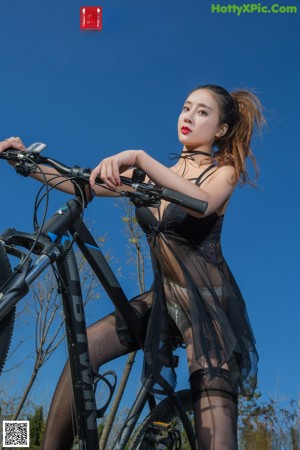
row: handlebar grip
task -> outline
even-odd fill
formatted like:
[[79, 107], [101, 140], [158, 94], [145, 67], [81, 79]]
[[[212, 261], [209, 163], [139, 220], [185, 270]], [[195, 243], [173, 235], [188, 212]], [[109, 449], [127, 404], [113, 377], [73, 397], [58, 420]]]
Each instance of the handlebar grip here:
[[166, 200], [179, 205], [183, 207], [185, 207], [194, 211], [204, 214], [208, 206], [208, 203], [199, 199], [194, 198], [178, 192], [167, 188], [163, 188], [162, 191], [162, 197]]

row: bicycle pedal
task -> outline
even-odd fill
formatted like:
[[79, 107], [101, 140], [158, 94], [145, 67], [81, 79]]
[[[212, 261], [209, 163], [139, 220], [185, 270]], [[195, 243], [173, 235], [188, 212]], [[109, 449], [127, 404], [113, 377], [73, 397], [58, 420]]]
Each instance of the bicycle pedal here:
[[[158, 450], [179, 450], [181, 447], [181, 436], [179, 430], [173, 427], [171, 423], [167, 423], [158, 421], [155, 421], [150, 424], [146, 434], [146, 440], [149, 444], [151, 449], [154, 448]], [[156, 447], [151, 447], [154, 445]]]
[[170, 423], [161, 422], [159, 421], [154, 421], [156, 422], [152, 422], [152, 425], [156, 427], [164, 429], [168, 429], [171, 425]]

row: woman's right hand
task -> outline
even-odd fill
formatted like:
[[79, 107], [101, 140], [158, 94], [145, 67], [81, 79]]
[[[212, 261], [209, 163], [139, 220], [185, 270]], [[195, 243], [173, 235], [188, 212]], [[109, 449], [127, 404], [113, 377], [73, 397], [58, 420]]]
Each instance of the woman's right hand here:
[[26, 149], [26, 148], [22, 140], [18, 137], [10, 137], [10, 138], [3, 140], [5, 141], [0, 141], [0, 152], [2, 152], [9, 148], [14, 148], [18, 150], [25, 151]]
[[121, 185], [120, 174], [133, 167], [137, 167], [137, 156], [142, 150], [126, 150], [110, 157], [104, 159], [92, 170], [90, 178], [90, 183], [91, 187], [95, 187], [95, 181], [97, 176], [99, 176], [105, 185], [106, 184], [110, 189], [115, 189]]

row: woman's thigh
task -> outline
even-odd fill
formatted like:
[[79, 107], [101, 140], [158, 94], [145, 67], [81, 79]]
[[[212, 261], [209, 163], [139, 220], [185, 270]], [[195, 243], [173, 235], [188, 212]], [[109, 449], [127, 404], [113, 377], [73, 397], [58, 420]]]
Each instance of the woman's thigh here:
[[[117, 331], [116, 324], [117, 326], [116, 314], [112, 313], [88, 327], [87, 331], [89, 351], [90, 358], [94, 371], [98, 371], [98, 367], [114, 359], [124, 355], [132, 351], [132, 344], [130, 347], [124, 338], [120, 339], [120, 336]], [[131, 305], [137, 313], [140, 320], [145, 320], [150, 308], [149, 303], [146, 297], [141, 298], [143, 299], [135, 299], [131, 301]], [[139, 349], [139, 346], [136, 344], [134, 349]]]

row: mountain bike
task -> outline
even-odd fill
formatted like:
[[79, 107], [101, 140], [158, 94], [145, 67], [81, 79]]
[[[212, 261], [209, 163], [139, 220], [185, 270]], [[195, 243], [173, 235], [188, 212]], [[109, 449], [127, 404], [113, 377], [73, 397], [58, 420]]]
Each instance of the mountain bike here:
[[[110, 266], [83, 220], [84, 209], [91, 203], [94, 194], [89, 184], [90, 170], [76, 166], [70, 167], [50, 157], [42, 156], [41, 152], [46, 144], [36, 143], [21, 152], [13, 149], [9, 149], [0, 154], [0, 158], [13, 162], [15, 169], [20, 175], [27, 176], [36, 171], [41, 171], [40, 165], [54, 167], [59, 174], [58, 186], [62, 178], [73, 183], [74, 189], [74, 196], [47, 220], [40, 225], [37, 224], [35, 210], [34, 231], [30, 233], [10, 228], [0, 234], [0, 374], [4, 366], [13, 332], [16, 305], [28, 292], [32, 284], [50, 265], [54, 268], [63, 307], [73, 390], [78, 448], [82, 450], [95, 450], [99, 448], [99, 439], [97, 429], [97, 419], [103, 416], [110, 403], [116, 384], [116, 375], [111, 371], [93, 376], [88, 353], [85, 315], [79, 273], [73, 246], [75, 242], [82, 253], [138, 344], [143, 349], [145, 337], [145, 328], [136, 315]], [[196, 449], [194, 431], [192, 423], [192, 404], [189, 390], [176, 392], [160, 375], [159, 379], [147, 381], [141, 388], [116, 439], [113, 449], [118, 450], [129, 448], [137, 450], [164, 449], [174, 450], [187, 448]], [[119, 191], [119, 195], [130, 199], [137, 206], [158, 207], [162, 199], [202, 213], [207, 209], [207, 203], [168, 189], [155, 186], [151, 183], [144, 183], [145, 173], [135, 168], [132, 178], [121, 176], [122, 183], [131, 189]], [[104, 406], [97, 408], [95, 397], [96, 385], [103, 381], [109, 390], [109, 396]], [[156, 383], [163, 389], [166, 398], [158, 404], [151, 390]], [[150, 408], [150, 413], [142, 423], [136, 426], [146, 403]], [[10, 261], [11, 256], [19, 261], [13, 270]], [[50, 190], [45, 176], [46, 197]], [[178, 338], [174, 342], [174, 346], [182, 344]], [[97, 178], [97, 183], [101, 184], [101, 180]]]

